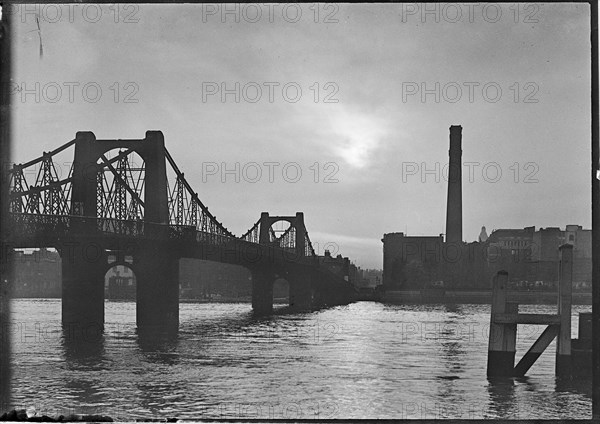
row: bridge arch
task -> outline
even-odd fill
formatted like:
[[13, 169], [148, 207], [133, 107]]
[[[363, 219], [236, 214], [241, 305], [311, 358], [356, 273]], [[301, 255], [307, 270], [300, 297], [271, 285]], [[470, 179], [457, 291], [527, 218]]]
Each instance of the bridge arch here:
[[[295, 254], [300, 257], [305, 256], [307, 243], [306, 242], [307, 233], [304, 221], [304, 216], [302, 212], [297, 212], [295, 216], [270, 216], [268, 212], [261, 213], [259, 233], [259, 244], [272, 244], [275, 242], [284, 244], [282, 247], [294, 248]], [[278, 237], [272, 229], [273, 225], [279, 222], [287, 222], [290, 226]], [[292, 229], [296, 233], [292, 235]]]
[[126, 262], [114, 262], [108, 265], [107, 270], [104, 275], [104, 284], [105, 300], [124, 300], [135, 301], [137, 296], [137, 278], [135, 270], [131, 263]]
[[85, 157], [88, 163], [93, 163], [98, 161], [108, 152], [112, 150], [126, 150], [130, 153], [135, 153], [141, 157], [144, 161], [148, 161], [152, 160], [153, 148], [152, 144], [160, 144], [161, 138], [164, 147], [164, 138], [161, 131], [147, 131], [145, 139], [96, 139], [94, 132], [83, 131], [76, 133], [76, 141], [75, 145], [76, 151], [79, 144], [80, 155]]
[[281, 218], [276, 221], [271, 222], [270, 228], [274, 231], [277, 236], [278, 232], [279, 234], [283, 233], [293, 226], [293, 220], [292, 220], [287, 217], [278, 217]]
[[291, 284], [286, 276], [276, 276], [273, 282], [273, 303], [281, 303], [285, 302], [289, 303], [290, 286]]

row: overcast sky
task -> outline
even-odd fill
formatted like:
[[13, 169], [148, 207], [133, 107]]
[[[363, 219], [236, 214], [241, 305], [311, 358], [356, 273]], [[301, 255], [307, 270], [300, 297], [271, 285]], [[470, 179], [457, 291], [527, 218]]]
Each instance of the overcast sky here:
[[[162, 130], [169, 151], [207, 207], [235, 234], [243, 234], [265, 210], [274, 215], [291, 215], [303, 210], [309, 235], [322, 255], [325, 242], [337, 243], [340, 252], [362, 267], [382, 268], [382, 235], [394, 231], [423, 236], [444, 233], [447, 185], [442, 171], [447, 160], [450, 125], [463, 125], [463, 239], [475, 241], [483, 224], [487, 229], [581, 225], [590, 229], [590, 72], [589, 7], [585, 4], [490, 5], [486, 7], [461, 4], [435, 6], [414, 4], [327, 6], [323, 4], [231, 6], [227, 15], [220, 5], [146, 5], [101, 7], [101, 16], [95, 7], [78, 5], [38, 8], [44, 57], [40, 57], [35, 6], [13, 6], [16, 50], [14, 80], [23, 90], [14, 93], [15, 117], [13, 160], [22, 163], [73, 139], [77, 131], [93, 131], [98, 139], [143, 138], [146, 130]], [[221, 176], [222, 164], [234, 172]], [[36, 102], [35, 83], [40, 83]]]

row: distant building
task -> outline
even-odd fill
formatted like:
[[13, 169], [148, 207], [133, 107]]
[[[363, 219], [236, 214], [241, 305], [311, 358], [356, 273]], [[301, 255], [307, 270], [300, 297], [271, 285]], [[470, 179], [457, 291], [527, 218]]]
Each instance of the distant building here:
[[567, 225], [564, 231], [554, 227], [544, 229], [540, 229], [540, 235], [534, 238], [535, 245], [540, 247], [534, 252], [533, 259], [545, 265], [545, 268], [549, 269], [541, 280], [551, 279], [546, 274], [553, 271], [557, 272], [557, 263], [559, 259], [558, 251], [558, 247], [563, 244], [571, 244], [574, 246], [573, 251], [573, 281], [580, 286], [590, 286], [592, 275], [591, 230], [586, 230], [578, 225]]
[[564, 232], [557, 227], [548, 227], [546, 228], [540, 228], [533, 236], [533, 254], [532, 259], [538, 261], [557, 261], [559, 258], [558, 247], [565, 243], [564, 236]]
[[130, 268], [123, 265], [117, 265], [108, 271], [105, 277], [105, 298], [109, 300], [136, 300], [136, 282], [134, 273]]
[[357, 269], [353, 263], [351, 267], [350, 259], [339, 254], [335, 257], [331, 256], [330, 250], [325, 250], [324, 256], [319, 256], [319, 265], [324, 268], [337, 275], [343, 278], [347, 281], [353, 280], [357, 278]]
[[587, 288], [591, 287], [592, 275], [592, 231], [584, 229], [578, 225], [567, 225], [565, 232], [565, 243], [573, 244], [574, 248], [574, 256], [573, 279], [576, 285], [576, 287]]
[[511, 280], [520, 280], [537, 282], [556, 283], [558, 278], [559, 247], [566, 243], [574, 245], [573, 281], [582, 286], [591, 281], [591, 230], [586, 230], [578, 225], [567, 225], [564, 231], [557, 227], [540, 228], [537, 232], [534, 227], [527, 227], [523, 229], [502, 230], [495, 230], [490, 236], [490, 243], [488, 249], [488, 263], [495, 263], [494, 270], [505, 269], [509, 272]]
[[573, 276], [574, 288], [588, 289], [591, 283], [591, 230], [585, 230], [579, 225], [568, 225], [564, 231], [557, 227], [541, 228], [537, 231], [533, 226], [520, 229], [498, 229], [493, 231], [485, 242], [461, 243], [445, 243], [442, 236], [426, 236], [410, 237], [400, 233], [385, 234], [383, 239], [384, 259], [383, 282], [386, 290], [410, 289], [414, 290], [425, 288], [433, 284], [442, 285], [446, 288], [489, 288], [491, 279], [499, 270], [507, 270], [511, 282], [520, 287], [555, 287], [558, 277], [559, 247], [567, 242], [574, 245], [574, 261]]
[[363, 277], [360, 286], [374, 288], [382, 284], [382, 270], [378, 269], [366, 269], [361, 271]]
[[509, 278], [519, 280], [526, 280], [532, 271], [531, 265], [534, 246], [534, 239], [535, 227], [526, 227], [522, 229], [498, 229], [493, 231], [488, 238], [485, 244], [487, 273], [490, 277], [501, 270], [505, 270], [509, 272]]
[[535, 227], [526, 227], [522, 229], [496, 229], [488, 236], [484, 226], [476, 243], [464, 243], [462, 235], [462, 126], [453, 124], [450, 128], [448, 188], [446, 215], [446, 236], [407, 236], [403, 233], [389, 233], [383, 235], [383, 284], [385, 290], [435, 288], [489, 288], [491, 277], [499, 270], [507, 271], [512, 283], [522, 286], [524, 282], [535, 282], [537, 288], [547, 283], [553, 286], [558, 278], [559, 246], [568, 242], [574, 246], [574, 264], [573, 277], [574, 287], [583, 287], [591, 283], [591, 231], [576, 225], [567, 225], [564, 231], [552, 226], [535, 232]]
[[492, 231], [485, 243], [487, 254], [487, 264], [491, 264], [504, 262], [507, 257], [509, 261], [516, 262], [526, 259], [531, 259], [534, 240], [535, 227], [526, 227], [521, 229], [505, 228]]
[[584, 229], [578, 225], [567, 225], [564, 234], [564, 243], [568, 243], [574, 245], [574, 256], [584, 258], [592, 258], [592, 231]]
[[443, 235], [435, 236], [406, 236], [403, 232], [384, 234], [383, 241], [383, 284], [386, 289], [415, 288], [423, 285], [428, 281], [438, 280], [439, 268], [442, 253]]
[[497, 257], [501, 257], [504, 252], [509, 252], [509, 256], [516, 256], [523, 257], [527, 251], [531, 256], [531, 251], [534, 240], [535, 227], [526, 227], [522, 229], [502, 229], [494, 230], [487, 239], [487, 248], [488, 262], [494, 262]]
[[43, 248], [29, 253], [21, 251], [15, 251], [13, 256], [14, 286], [13, 297], [19, 297], [48, 298], [56, 298], [61, 296], [61, 289], [62, 273], [60, 256], [56, 251]]
[[251, 274], [249, 270], [241, 266], [233, 265], [210, 261], [182, 258], [180, 261], [179, 273], [180, 289], [180, 297], [191, 299], [212, 299], [213, 297], [246, 298], [251, 296], [252, 290]]

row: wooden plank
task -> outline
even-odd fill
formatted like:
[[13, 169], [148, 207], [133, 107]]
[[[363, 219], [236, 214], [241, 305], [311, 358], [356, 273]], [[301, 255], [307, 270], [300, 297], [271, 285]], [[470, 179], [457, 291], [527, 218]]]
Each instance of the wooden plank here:
[[542, 333], [536, 341], [515, 367], [514, 371], [514, 375], [519, 377], [524, 375], [531, 367], [548, 346], [557, 335], [559, 332], [559, 325], [549, 325]]
[[498, 324], [524, 324], [547, 325], [557, 325], [561, 323], [561, 316], [554, 314], [537, 314], [515, 313], [503, 313], [499, 314], [494, 314], [492, 319]]

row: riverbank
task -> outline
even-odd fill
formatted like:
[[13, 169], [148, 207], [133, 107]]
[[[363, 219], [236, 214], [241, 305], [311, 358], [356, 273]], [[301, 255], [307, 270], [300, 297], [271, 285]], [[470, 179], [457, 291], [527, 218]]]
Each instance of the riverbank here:
[[[387, 291], [380, 296], [380, 301], [386, 303], [398, 304], [445, 303], [468, 304], [491, 304], [491, 291], [451, 291], [451, 290], [435, 292], [431, 291], [426, 293], [416, 290], [412, 291], [406, 290], [400, 290], [398, 291]], [[518, 292], [514, 291], [509, 293], [508, 297], [510, 301], [517, 301], [521, 304], [538, 304], [555, 305], [557, 302], [557, 292]], [[592, 301], [591, 293], [585, 292], [573, 292], [573, 304], [578, 305], [591, 305]]]
[[[240, 297], [221, 297], [209, 299], [192, 299], [180, 298], [179, 301], [181, 303], [251, 303], [252, 301], [250, 296]], [[273, 301], [274, 304], [288, 304], [290, 300], [286, 297], [284, 298], [274, 298]]]

